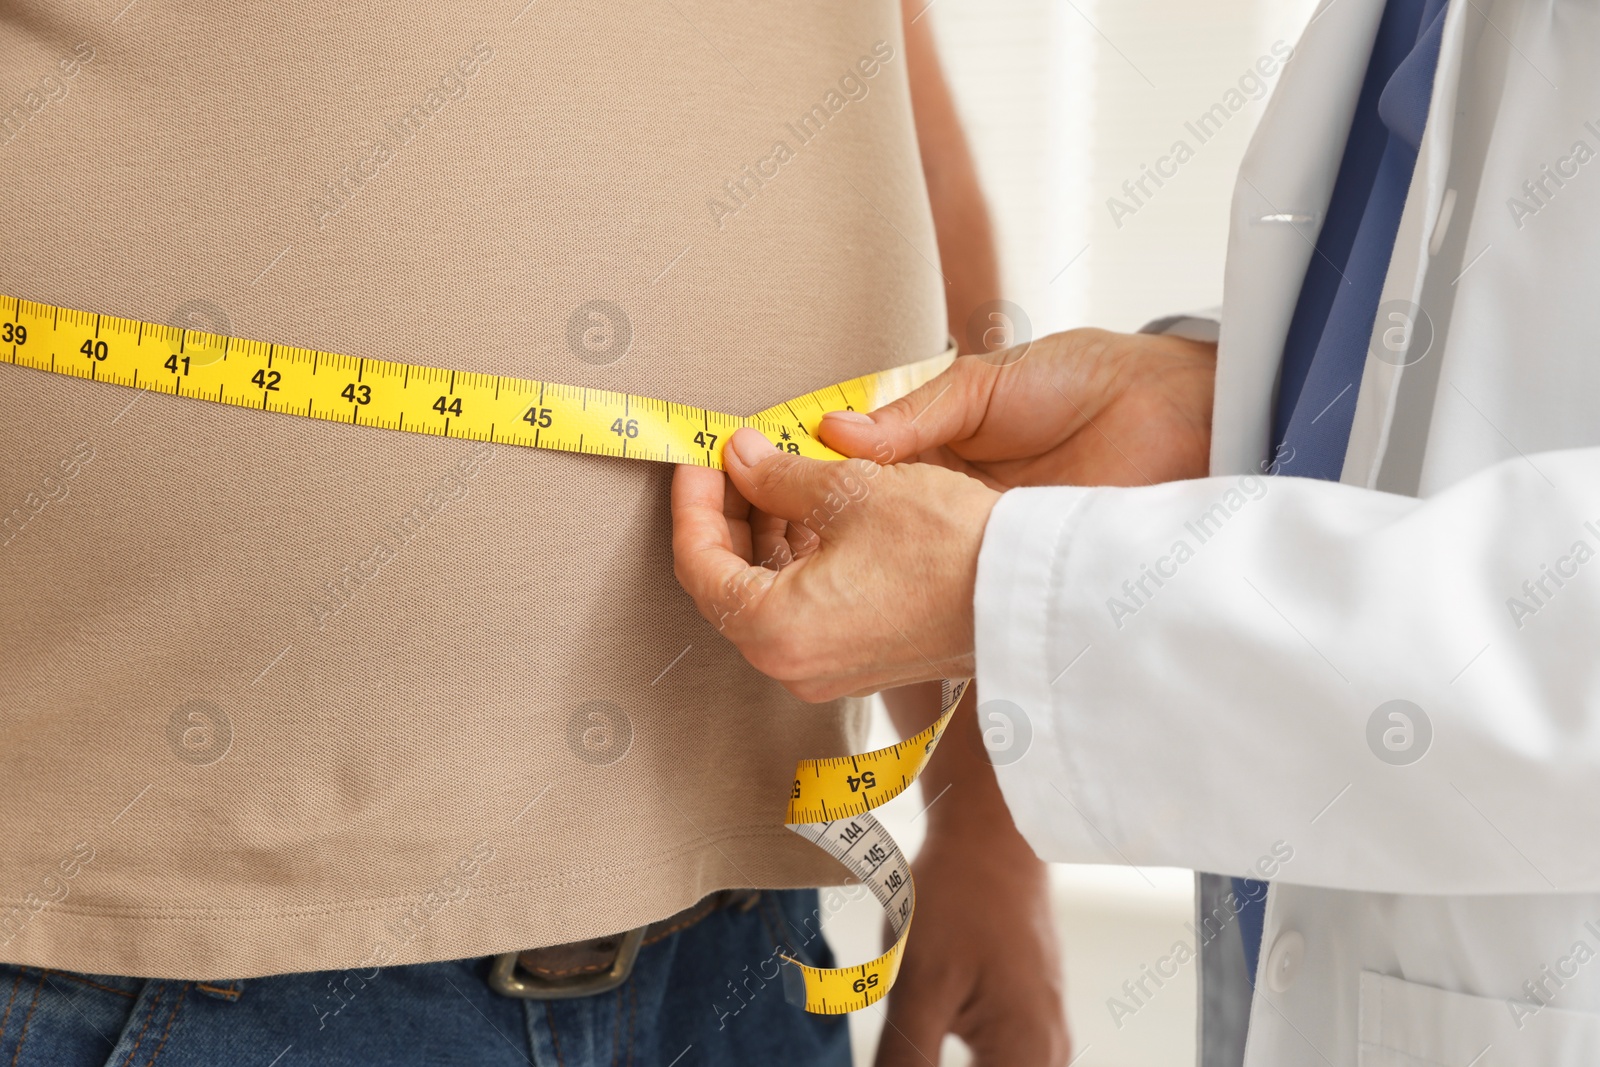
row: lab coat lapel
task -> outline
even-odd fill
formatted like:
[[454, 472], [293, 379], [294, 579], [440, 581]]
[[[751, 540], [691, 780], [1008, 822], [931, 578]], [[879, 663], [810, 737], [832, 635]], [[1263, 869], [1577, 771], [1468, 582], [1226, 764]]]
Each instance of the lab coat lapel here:
[[[1426, 123], [1386, 278], [1363, 373], [1341, 479], [1346, 484], [1376, 487], [1386, 450], [1402, 377], [1416, 354], [1403, 349], [1413, 342], [1431, 344], [1435, 331], [1432, 324], [1415, 322], [1424, 303], [1423, 290], [1431, 259], [1452, 219], [1441, 219], [1449, 177], [1467, 18], [1472, 4], [1456, 2], [1448, 10]], [[1448, 210], [1470, 216], [1471, 205], [1451, 200]], [[1413, 432], [1425, 433], [1426, 425], [1418, 425]]]
[[1257, 470], [1267, 457], [1276, 383], [1284, 344], [1297, 298], [1331, 195], [1385, 0], [1324, 0], [1302, 36], [1243, 159], [1232, 203], [1214, 410], [1211, 469], [1216, 476]]

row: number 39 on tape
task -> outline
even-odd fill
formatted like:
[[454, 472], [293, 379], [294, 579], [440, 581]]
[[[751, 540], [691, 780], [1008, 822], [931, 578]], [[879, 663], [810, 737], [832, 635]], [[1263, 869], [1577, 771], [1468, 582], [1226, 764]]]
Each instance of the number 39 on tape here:
[[754, 426], [784, 450], [817, 458], [840, 458], [813, 436], [825, 412], [832, 410], [868, 410], [908, 392], [949, 365], [952, 353], [822, 388], [747, 417], [630, 394], [499, 375], [452, 370], [243, 339], [59, 307], [8, 296], [0, 299], [0, 361], [66, 376], [246, 408], [390, 430], [555, 450], [720, 468], [722, 444], [738, 427]]

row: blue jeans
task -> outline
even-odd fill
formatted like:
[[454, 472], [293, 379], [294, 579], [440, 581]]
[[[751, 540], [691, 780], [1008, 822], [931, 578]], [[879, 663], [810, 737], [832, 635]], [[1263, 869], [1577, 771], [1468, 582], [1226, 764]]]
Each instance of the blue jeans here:
[[0, 1064], [9, 1067], [383, 1067], [744, 1067], [785, 1064], [848, 1067], [851, 1060], [845, 1019], [808, 1015], [785, 1001], [774, 958], [779, 945], [812, 963], [831, 966], [831, 955], [817, 930], [816, 891], [768, 892], [747, 912], [724, 908], [642, 950], [629, 981], [615, 991], [576, 1000], [528, 1001], [503, 997], [486, 986], [487, 958], [395, 967], [363, 972], [316, 972], [223, 982], [168, 981], [60, 972], [0, 963]]

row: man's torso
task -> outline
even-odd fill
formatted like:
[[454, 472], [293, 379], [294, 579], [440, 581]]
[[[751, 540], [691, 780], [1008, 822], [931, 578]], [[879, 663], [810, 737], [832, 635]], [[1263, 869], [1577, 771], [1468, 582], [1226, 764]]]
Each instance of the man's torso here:
[[[848, 751], [859, 737], [858, 708], [802, 705], [743, 664], [671, 581], [666, 466], [471, 444], [265, 415], [0, 367], [8, 523], [0, 550], [0, 805], [4, 959], [107, 972], [204, 978], [455, 957], [611, 933], [672, 913], [716, 887], [820, 884], [842, 876], [826, 855], [782, 830], [783, 801], [795, 758]], [[943, 348], [942, 285], [909, 110], [895, 3], [759, 8], [709, 2], [639, 7], [589, 3], [169, 8], [113, 4], [91, 14], [26, 2], [0, 12], [6, 124], [0, 166], [8, 213], [0, 292], [75, 307], [366, 356], [635, 392], [738, 413]]]

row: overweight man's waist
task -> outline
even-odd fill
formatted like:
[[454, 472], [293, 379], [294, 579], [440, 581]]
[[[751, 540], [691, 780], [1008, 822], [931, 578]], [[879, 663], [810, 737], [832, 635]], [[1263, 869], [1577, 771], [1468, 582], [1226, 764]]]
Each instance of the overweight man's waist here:
[[[0, 770], [0, 821], [12, 828], [0, 850], [0, 959], [33, 965], [195, 979], [470, 957], [614, 934], [667, 917], [718, 889], [828, 885], [843, 879], [842, 869], [782, 827], [782, 803], [796, 759], [811, 753], [857, 749], [861, 731], [855, 710], [798, 707], [741, 673], [684, 656], [651, 690], [648, 676], [604, 687], [611, 698], [473, 702], [489, 688], [439, 662], [389, 667], [409, 686], [436, 669], [438, 685], [473, 697], [462, 705], [345, 701], [350, 692], [294, 663], [293, 648], [257, 682], [270, 696], [254, 698], [248, 677], [233, 691], [185, 685], [107, 691], [97, 699], [67, 690], [61, 702], [19, 701]], [[297, 699], [271, 699], [276, 672]], [[529, 687], [525, 674], [501, 685]], [[691, 691], [718, 695], [695, 703]]]

